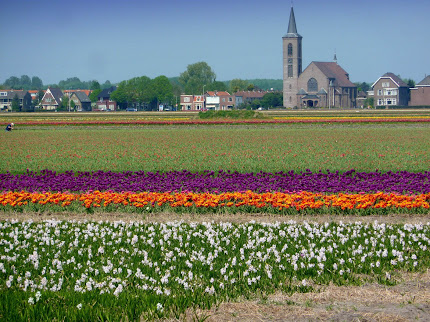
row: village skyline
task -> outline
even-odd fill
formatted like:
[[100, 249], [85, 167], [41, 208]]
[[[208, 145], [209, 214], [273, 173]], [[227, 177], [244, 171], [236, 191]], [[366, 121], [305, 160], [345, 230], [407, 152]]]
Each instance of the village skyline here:
[[[218, 2], [216, 6], [208, 1], [147, 1], [143, 2], [131, 0], [121, 2], [75, 1], [72, 6], [68, 1], [38, 1], [19, 0], [5, 2], [2, 7], [4, 14], [0, 26], [5, 32], [0, 35], [0, 40], [12, 49], [2, 51], [0, 63], [0, 84], [12, 76], [30, 75], [40, 77], [45, 84], [53, 84], [70, 77], [78, 77], [82, 80], [97, 80], [101, 83], [107, 80], [113, 83], [143, 75], [153, 78], [160, 75], [171, 77], [179, 76], [189, 65], [199, 61], [206, 61], [213, 69], [219, 81], [235, 79], [282, 79], [282, 37], [287, 31], [291, 2], [276, 0], [263, 3], [255, 1]], [[348, 71], [352, 82], [372, 82], [387, 71], [418, 82], [424, 78], [430, 68], [426, 54], [430, 48], [426, 41], [425, 16], [430, 8], [430, 3], [414, 0], [406, 2], [398, 0], [375, 2], [367, 0], [358, 3], [333, 0], [322, 2], [314, 0], [296, 0], [293, 4], [298, 27], [298, 33], [303, 36], [303, 61], [306, 66], [312, 61], [332, 61], [335, 52], [341, 66]]]

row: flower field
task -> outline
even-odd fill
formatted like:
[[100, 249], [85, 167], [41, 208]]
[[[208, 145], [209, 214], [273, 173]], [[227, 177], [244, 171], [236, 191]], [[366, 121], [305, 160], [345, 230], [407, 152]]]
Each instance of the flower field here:
[[346, 172], [352, 169], [360, 172], [389, 171], [395, 172], [400, 171], [421, 172], [428, 171], [430, 167], [430, 127], [417, 124], [406, 126], [391, 126], [381, 125], [355, 126], [335, 125], [328, 126], [308, 125], [274, 126], [265, 125], [233, 126], [183, 126], [138, 128], [128, 127], [109, 128], [101, 127], [91, 128], [49, 127], [45, 129], [18, 129], [6, 137], [4, 132], [0, 141], [0, 172], [24, 173], [28, 170], [37, 171], [48, 169], [60, 172], [109, 171], [118, 172], [129, 171], [164, 172], [185, 170], [195, 172], [227, 170], [243, 173], [258, 172], [304, 171], [308, 169], [315, 172], [328, 170]]
[[397, 270], [417, 271], [427, 266], [430, 259], [430, 225], [350, 224], [298, 224], [294, 222], [269, 224], [196, 223], [188, 224], [177, 222], [162, 224], [127, 223], [48, 221], [42, 223], [7, 221], [1, 224], [0, 236], [3, 252], [0, 265], [2, 283], [0, 295], [0, 312], [9, 312], [8, 319], [13, 320], [57, 319], [90, 320], [100, 319], [131, 320], [159, 318], [170, 316], [180, 317], [187, 307], [209, 307], [221, 301], [259, 293], [267, 294], [277, 290], [285, 292], [310, 291], [318, 284], [334, 283], [339, 285], [363, 282], [363, 278], [390, 285]]
[[[181, 318], [187, 310], [207, 309], [238, 298], [264, 297], [275, 292], [287, 294], [316, 291], [325, 285], [361, 285], [367, 282], [393, 286], [400, 280], [403, 272], [422, 272], [430, 268], [430, 223], [383, 223], [384, 215], [403, 214], [428, 218], [430, 202], [430, 127], [422, 120], [401, 125], [390, 122], [358, 124], [273, 124], [202, 125], [188, 124], [164, 126], [130, 127], [128, 123], [119, 123], [115, 126], [73, 127], [46, 122], [45, 128], [24, 127], [3, 135], [0, 144], [0, 212], [5, 220], [0, 221], [0, 320], [11, 321], [32, 320], [128, 320]], [[227, 215], [225, 222], [203, 221], [188, 222], [175, 220], [163, 222], [142, 220], [149, 214], [153, 218], [160, 214]], [[143, 215], [141, 221], [96, 221], [93, 216], [102, 213], [134, 213]], [[44, 214], [87, 214], [86, 220], [37, 220], [37, 215]], [[382, 222], [348, 222], [348, 216], [381, 215]], [[345, 215], [345, 221], [311, 222], [320, 215]], [[254, 214], [264, 221], [235, 222], [235, 214]], [[264, 218], [274, 214], [286, 220], [269, 223]], [[35, 219], [23, 221], [19, 218], [25, 214]], [[306, 221], [295, 221], [297, 214]]]

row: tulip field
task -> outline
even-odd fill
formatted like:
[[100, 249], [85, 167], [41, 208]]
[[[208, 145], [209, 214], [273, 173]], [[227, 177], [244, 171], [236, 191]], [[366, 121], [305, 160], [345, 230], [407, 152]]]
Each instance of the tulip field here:
[[[430, 269], [430, 124], [425, 117], [380, 115], [378, 122], [369, 121], [370, 115], [358, 122], [351, 122], [315, 121], [322, 116], [294, 116], [299, 122], [281, 122], [283, 115], [272, 116], [273, 122], [226, 122], [200, 123], [196, 122], [148, 120], [140, 122], [121, 115], [116, 122], [78, 119], [58, 120], [58, 116], [47, 114], [41, 119], [22, 119], [11, 133], [1, 133], [0, 145], [0, 321], [67, 320], [127, 320], [182, 319], [189, 311], [206, 310], [240, 299], [264, 298], [273, 293], [291, 294], [315, 292], [326, 286], [357, 286], [370, 283], [391, 287], [400, 282], [403, 273], [420, 274]], [[141, 216], [141, 220], [133, 221], [93, 219], [107, 213], [116, 214], [132, 213]], [[195, 217], [224, 214], [224, 221], [180, 220], [182, 214], [191, 214]], [[385, 222], [383, 217], [399, 215], [424, 219], [419, 221], [399, 223]], [[347, 219], [350, 215], [357, 217], [378, 215], [382, 219], [374, 222]], [[236, 221], [235, 215], [251, 214], [260, 220]], [[320, 216], [343, 216], [345, 220], [313, 221]], [[159, 214], [172, 216], [172, 221], [156, 221]], [[271, 216], [285, 219], [274, 222], [263, 220]], [[85, 220], [74, 220], [74, 214], [85, 214]], [[49, 212], [51, 218], [42, 220], [37, 217]], [[203, 320], [209, 316], [195, 316]]]

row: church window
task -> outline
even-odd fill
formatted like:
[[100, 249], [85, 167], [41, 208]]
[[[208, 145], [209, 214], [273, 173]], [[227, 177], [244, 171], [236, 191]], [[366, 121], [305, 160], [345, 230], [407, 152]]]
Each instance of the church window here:
[[292, 103], [292, 97], [290, 95], [289, 100], [289, 102]]
[[288, 65], [288, 77], [293, 77], [293, 65]]
[[291, 90], [292, 89], [292, 85], [290, 83], [289, 85], [289, 89]]
[[293, 54], [293, 47], [291, 43], [289, 43], [288, 46], [288, 56], [292, 56]]
[[310, 92], [317, 92], [318, 90], [318, 84], [315, 78], [310, 78], [308, 81], [308, 87], [307, 91]]

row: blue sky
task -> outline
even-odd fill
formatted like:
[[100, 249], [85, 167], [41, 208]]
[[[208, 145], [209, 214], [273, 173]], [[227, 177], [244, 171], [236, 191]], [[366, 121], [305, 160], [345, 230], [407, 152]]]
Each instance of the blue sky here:
[[[70, 77], [78, 77], [84, 81], [95, 79], [102, 83], [108, 79], [113, 83], [143, 75], [153, 78], [160, 75], [177, 76], [191, 64], [201, 61], [207, 62], [217, 75], [217, 80], [268, 78], [282, 79], [282, 37], [287, 31], [291, 0], [229, 0], [210, 1], [204, 0], [131, 0], [113, 1], [79, 0], [75, 1], [21, 0], [1, 0], [0, 41], [2, 48], [0, 55], [0, 84], [11, 76], [39, 76], [45, 84], [51, 84]], [[364, 81], [372, 83], [385, 72], [392, 72], [404, 78], [411, 78], [418, 82], [430, 73], [430, 58], [429, 24], [430, 0], [363, 0], [359, 1], [341, 0], [294, 0], [294, 9], [298, 31], [303, 37], [303, 64], [305, 68], [311, 61], [332, 61], [335, 50], [340, 65], [348, 72], [353, 82]]]

